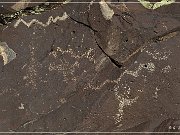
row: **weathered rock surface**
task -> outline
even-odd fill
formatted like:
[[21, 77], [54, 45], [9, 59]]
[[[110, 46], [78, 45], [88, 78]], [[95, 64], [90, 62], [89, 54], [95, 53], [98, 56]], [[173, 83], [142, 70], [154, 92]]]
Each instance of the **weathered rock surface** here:
[[[0, 41], [6, 43], [16, 54], [16, 58], [5, 64], [2, 56], [0, 62], [0, 131], [9, 132], [9, 131], [26, 132], [73, 132], [77, 131], [82, 132], [128, 132], [132, 131], [143, 132], [180, 132], [180, 63], [179, 59], [180, 55], [180, 15], [179, 4], [176, 3], [153, 10], [146, 9], [139, 3], [133, 4], [121, 3], [101, 5], [98, 0], [94, 0], [94, 3], [89, 0], [88, 3], [76, 3], [40, 4], [37, 8], [35, 4], [30, 8], [17, 4], [16, 7], [21, 7], [21, 13], [12, 18], [8, 18], [10, 14], [15, 15], [16, 9], [10, 10], [7, 8], [3, 8], [1, 19], [0, 34]], [[36, 8], [37, 12], [31, 12]]]

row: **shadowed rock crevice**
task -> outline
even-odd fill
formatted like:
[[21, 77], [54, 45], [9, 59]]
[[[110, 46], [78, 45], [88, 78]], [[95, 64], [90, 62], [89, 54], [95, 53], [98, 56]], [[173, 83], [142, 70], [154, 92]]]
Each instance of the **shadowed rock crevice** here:
[[98, 46], [103, 53], [108, 57], [113, 64], [119, 68], [120, 68], [124, 65], [121, 64], [117, 61], [110, 57], [101, 47], [96, 40], [97, 47]]

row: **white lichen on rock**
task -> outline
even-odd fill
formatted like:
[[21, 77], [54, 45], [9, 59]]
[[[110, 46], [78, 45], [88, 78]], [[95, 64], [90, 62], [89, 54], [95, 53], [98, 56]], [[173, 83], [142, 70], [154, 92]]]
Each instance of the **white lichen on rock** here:
[[72, 1], [70, 0], [66, 0], [62, 3], [65, 4], [67, 4]]
[[114, 14], [114, 12], [108, 5], [104, 0], [102, 0], [99, 2], [101, 11], [103, 16], [106, 20], [111, 20]]
[[155, 9], [159, 8], [163, 6], [171, 4], [175, 2], [175, 0], [161, 0], [160, 2], [152, 3], [148, 1], [144, 0], [138, 0], [145, 8], [154, 10]]
[[19, 0], [18, 2], [11, 6], [12, 9], [18, 11], [19, 11], [26, 8], [27, 6], [28, 8], [28, 6], [31, 2], [31, 0]]
[[7, 43], [4, 42], [0, 42], [0, 55], [3, 57], [4, 65], [8, 64], [9, 62], [16, 58], [16, 54], [12, 49], [8, 47]]

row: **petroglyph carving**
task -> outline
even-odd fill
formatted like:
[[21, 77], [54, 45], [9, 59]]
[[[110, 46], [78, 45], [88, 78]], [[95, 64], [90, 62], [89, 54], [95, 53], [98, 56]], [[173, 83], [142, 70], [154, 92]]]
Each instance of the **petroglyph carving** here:
[[126, 70], [125, 73], [131, 75], [135, 77], [138, 77], [140, 75], [138, 74], [143, 68], [146, 69], [151, 72], [155, 71], [155, 66], [151, 61], [150, 63], [144, 64], [140, 64], [137, 70], [133, 71]]
[[124, 114], [124, 109], [126, 106], [130, 106], [137, 101], [139, 97], [138, 96], [132, 99], [128, 99], [126, 98], [122, 95], [123, 96], [118, 95], [118, 92], [115, 92], [115, 96], [118, 101], [119, 101], [118, 114], [116, 114], [115, 121], [116, 119], [116, 123], [121, 122], [122, 119]]
[[40, 21], [36, 19], [32, 19], [29, 23], [22, 19], [20, 19], [15, 23], [14, 27], [17, 28], [18, 27], [20, 23], [22, 23], [28, 27], [28, 29], [31, 25], [36, 24], [37, 24], [43, 27], [47, 27], [48, 26], [52, 23], [56, 23], [58, 21], [63, 21], [67, 19], [68, 17], [67, 13], [65, 11], [63, 15], [64, 16], [59, 17], [61, 16], [58, 16], [54, 18], [51, 16], [49, 17], [47, 22], [46, 23], [40, 22]]
[[167, 60], [171, 53], [171, 51], [167, 51], [161, 52], [163, 51], [159, 52], [156, 50], [155, 49], [153, 53], [148, 50], [146, 50], [146, 53], [151, 56], [152, 56], [153, 59], [160, 60]]
[[57, 52], [60, 52], [62, 54], [70, 54], [72, 58], [78, 59], [87, 58], [88, 60], [93, 62], [94, 64], [95, 62], [94, 55], [93, 51], [94, 53], [94, 49], [90, 48], [88, 49], [90, 50], [88, 50], [82, 54], [80, 55], [76, 54], [73, 50], [73, 49], [70, 48], [66, 50], [61, 49], [63, 48], [57, 47]]

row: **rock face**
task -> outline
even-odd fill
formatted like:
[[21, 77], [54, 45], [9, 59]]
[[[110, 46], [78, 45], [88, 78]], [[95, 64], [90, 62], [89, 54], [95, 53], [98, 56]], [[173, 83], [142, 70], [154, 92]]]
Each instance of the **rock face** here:
[[[12, 132], [10, 131], [22, 132], [112, 132], [180, 132], [180, 63], [179, 59], [180, 55], [180, 15], [179, 4], [175, 3], [161, 7], [155, 10], [147, 9], [140, 3], [109, 3], [110, 1], [87, 0], [86, 3], [76, 3], [60, 1], [56, 3], [45, 2], [33, 4], [29, 7], [28, 2], [24, 5], [21, 3], [8, 4], [0, 9], [1, 14], [0, 21], [0, 41], [8, 47], [7, 51], [0, 50], [1, 55], [0, 66], [0, 132]], [[13, 58], [6, 55], [11, 56], [13, 52]], [[4, 62], [5, 57], [8, 62]], [[75, 0], [72, 2], [79, 2]]]

